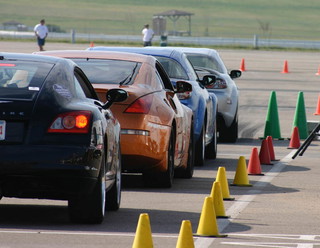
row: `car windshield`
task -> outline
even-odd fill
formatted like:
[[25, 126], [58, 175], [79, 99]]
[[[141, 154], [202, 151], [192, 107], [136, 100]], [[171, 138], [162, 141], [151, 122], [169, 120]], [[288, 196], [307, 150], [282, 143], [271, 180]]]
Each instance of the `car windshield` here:
[[197, 54], [187, 53], [187, 57], [194, 67], [202, 67], [210, 69], [212, 69], [221, 73], [225, 73], [225, 69], [218, 60], [217, 60], [213, 57], [205, 55]]
[[100, 59], [72, 59], [85, 73], [88, 78], [92, 84], [121, 84], [119, 85], [128, 84], [132, 84], [134, 79], [138, 72], [141, 65], [142, 64], [137, 62], [131, 61], [120, 60]]
[[165, 70], [170, 78], [173, 78], [185, 80], [189, 80], [189, 78], [186, 72], [180, 64], [176, 61], [170, 58], [158, 56], [155, 56], [161, 64], [162, 66]]
[[42, 85], [53, 66], [53, 64], [47, 63], [42, 63], [31, 61], [13, 61], [0, 61], [0, 99], [20, 99], [29, 100], [33, 99], [38, 92], [39, 92]]

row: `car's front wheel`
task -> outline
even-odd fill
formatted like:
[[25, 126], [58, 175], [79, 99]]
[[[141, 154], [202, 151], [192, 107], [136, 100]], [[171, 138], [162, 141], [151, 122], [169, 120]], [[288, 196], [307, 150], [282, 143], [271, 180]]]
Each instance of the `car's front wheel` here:
[[237, 141], [238, 135], [238, 116], [236, 115], [230, 127], [226, 127], [224, 123], [220, 129], [219, 134], [219, 141], [223, 142], [227, 142], [234, 143]]

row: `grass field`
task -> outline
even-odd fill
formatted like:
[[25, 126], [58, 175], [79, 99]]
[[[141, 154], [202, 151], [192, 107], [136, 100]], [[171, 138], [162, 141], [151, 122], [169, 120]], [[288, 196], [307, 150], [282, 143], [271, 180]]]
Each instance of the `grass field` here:
[[[143, 24], [148, 23], [152, 24], [152, 18], [154, 14], [174, 9], [194, 13], [191, 17], [192, 24], [191, 28], [192, 36], [250, 38], [257, 34], [262, 38], [318, 40], [320, 35], [320, 20], [319, 16], [320, 8], [320, 0], [198, 0], [120, 0], [116, 1], [106, 0], [35, 0], [31, 2], [26, 0], [16, 0], [12, 1], [0, 0], [0, 25], [4, 22], [14, 20], [31, 27], [38, 23], [40, 19], [45, 18], [48, 24], [57, 25], [67, 33], [72, 29], [80, 33], [95, 33], [112, 34], [135, 35], [140, 34]], [[183, 31], [188, 29], [186, 18], [182, 17], [178, 20], [176, 29]], [[167, 30], [173, 30], [173, 23], [167, 18]]]

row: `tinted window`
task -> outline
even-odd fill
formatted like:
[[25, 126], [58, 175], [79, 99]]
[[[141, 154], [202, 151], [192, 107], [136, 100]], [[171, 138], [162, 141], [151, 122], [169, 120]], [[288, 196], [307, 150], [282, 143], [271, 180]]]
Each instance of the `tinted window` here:
[[132, 84], [135, 77], [140, 68], [141, 64], [136, 62], [131, 61], [115, 60], [88, 59], [72, 59], [84, 72], [92, 84]]
[[174, 91], [174, 88], [167, 74], [159, 62], [156, 62], [156, 70], [157, 70], [156, 72], [159, 77], [160, 77], [163, 84], [166, 90], [167, 89]]
[[90, 83], [80, 71], [76, 69], [74, 73], [75, 73], [75, 84], [78, 97], [79, 95], [81, 98], [86, 97], [84, 98], [98, 99], [97, 96]]
[[53, 66], [53, 64], [48, 63], [44, 63], [24, 61], [16, 61], [12, 62], [4, 61], [0, 61], [0, 97], [8, 99], [22, 99], [31, 100], [39, 92], [41, 87], [43, 83]]
[[186, 72], [180, 64], [176, 61], [170, 58], [165, 57], [155, 56], [161, 64], [162, 66], [165, 70], [170, 78], [174, 78], [178, 79], [187, 80], [189, 79], [187, 74]]
[[193, 54], [187, 54], [187, 56], [192, 65], [196, 67], [202, 67], [212, 69], [217, 71], [221, 73], [224, 73], [224, 68], [220, 65], [218, 61], [216, 61], [213, 57], [205, 56], [207, 55]]

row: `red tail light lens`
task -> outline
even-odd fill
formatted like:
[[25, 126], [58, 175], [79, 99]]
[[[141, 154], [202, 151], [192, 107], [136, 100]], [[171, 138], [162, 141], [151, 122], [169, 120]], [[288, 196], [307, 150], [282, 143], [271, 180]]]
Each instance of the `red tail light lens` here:
[[223, 89], [227, 88], [227, 84], [225, 80], [221, 78], [217, 78], [215, 83], [214, 83], [210, 85], [206, 85], [206, 88], [209, 89]]
[[130, 105], [128, 107], [124, 112], [127, 113], [131, 113], [146, 114], [148, 113], [150, 109], [152, 104], [153, 96], [151, 95], [147, 95], [139, 98]]
[[216, 89], [222, 89], [227, 88], [227, 84], [226, 81], [220, 78], [217, 78], [216, 82], [213, 84], [213, 88]]
[[92, 115], [90, 111], [74, 111], [76, 112], [71, 112], [65, 113], [58, 115], [51, 125], [50, 126], [48, 130], [49, 133], [88, 133], [90, 124], [91, 116]]
[[7, 67], [14, 67], [17, 65], [13, 64], [1, 63], [0, 62], [0, 66]]

